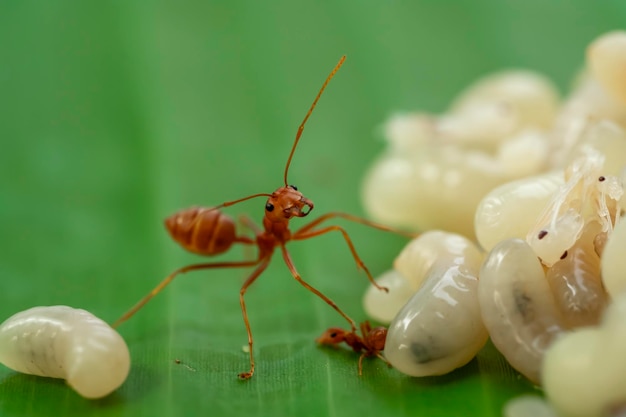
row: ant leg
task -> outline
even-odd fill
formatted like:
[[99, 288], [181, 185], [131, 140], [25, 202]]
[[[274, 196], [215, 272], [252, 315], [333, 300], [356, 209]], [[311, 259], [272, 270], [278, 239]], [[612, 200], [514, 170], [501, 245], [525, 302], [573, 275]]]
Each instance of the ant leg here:
[[364, 358], [367, 354], [367, 352], [365, 352], [361, 354], [358, 362], [358, 375], [361, 376], [362, 376], [362, 363]]
[[318, 290], [313, 287], [309, 284], [304, 281], [297, 271], [294, 265], [290, 255], [285, 246], [281, 243], [281, 248], [283, 255], [284, 260], [286, 264], [293, 276], [299, 283], [322, 299], [348, 321], [350, 325], [353, 332], [357, 331], [356, 330], [356, 325], [353, 319], [351, 318], [345, 313], [330, 299]]
[[308, 224], [297, 230], [294, 234], [304, 233], [309, 231], [325, 221], [334, 218], [340, 218], [374, 228], [379, 230], [393, 233], [405, 236], [410, 238], [414, 238], [420, 235], [420, 233], [413, 233], [390, 227], [374, 222], [364, 218], [341, 212], [330, 212], [319, 217]]
[[249, 372], [243, 372], [238, 375], [240, 379], [245, 380], [253, 376], [254, 372], [253, 344], [253, 340], [245, 303], [244, 296], [248, 288], [261, 274], [268, 266], [270, 258], [264, 258], [263, 262], [257, 267], [244, 283], [240, 291], [240, 303], [244, 321], [248, 337], [250, 367]]
[[392, 366], [390, 362], [380, 353], [376, 353], [376, 356], [387, 364], [388, 368], [392, 368]]
[[222, 268], [233, 268], [254, 266], [261, 262], [261, 258], [253, 261], [230, 262], [203, 263], [190, 265], [176, 270], [159, 283], [155, 288], [111, 325], [114, 329], [133, 316], [138, 311], [149, 301], [166, 287], [177, 275], [194, 270]]
[[386, 292], [389, 291], [387, 287], [380, 286], [374, 279], [367, 267], [358, 255], [354, 246], [347, 232], [340, 226], [333, 225], [320, 229], [311, 231], [306, 229], [303, 233], [302, 228], [292, 235], [292, 240], [303, 240], [308, 239], [328, 233], [332, 231], [337, 231], [341, 232], [357, 264], [357, 268], [363, 269], [367, 276], [369, 281], [377, 288]]

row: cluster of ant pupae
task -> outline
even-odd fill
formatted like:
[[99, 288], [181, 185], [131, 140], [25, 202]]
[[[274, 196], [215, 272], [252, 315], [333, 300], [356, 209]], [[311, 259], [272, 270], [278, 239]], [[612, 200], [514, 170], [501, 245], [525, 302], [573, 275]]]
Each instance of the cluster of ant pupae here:
[[390, 288], [389, 295], [368, 289], [363, 304], [370, 317], [389, 325], [384, 355], [397, 370], [415, 376], [444, 374], [470, 362], [489, 338], [515, 369], [543, 388], [554, 409], [563, 416], [599, 416], [626, 405], [626, 277], [626, 222], [622, 220], [626, 207], [626, 32], [611, 32], [596, 39], [587, 49], [587, 69], [570, 95], [560, 105], [554, 89], [545, 78], [532, 72], [509, 71], [485, 78], [463, 92], [447, 114], [438, 116], [422, 114], [397, 116], [387, 124], [388, 149], [367, 175], [364, 188], [365, 206], [374, 218], [398, 226], [432, 229], [409, 243], [395, 260], [393, 269], [377, 279], [379, 284]]

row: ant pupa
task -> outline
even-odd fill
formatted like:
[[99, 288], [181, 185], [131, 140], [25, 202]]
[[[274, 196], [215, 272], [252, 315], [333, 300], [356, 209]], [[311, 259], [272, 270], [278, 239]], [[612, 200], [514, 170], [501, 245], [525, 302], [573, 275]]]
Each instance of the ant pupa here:
[[[381, 290], [388, 290], [377, 284], [368, 269], [359, 256], [346, 230], [342, 226], [333, 225], [322, 227], [322, 223], [331, 219], [340, 218], [372, 227], [384, 231], [391, 231], [410, 236], [414, 234], [404, 233], [350, 214], [335, 212], [325, 214], [293, 232], [289, 228], [289, 221], [295, 217], [306, 217], [314, 207], [313, 202], [302, 194], [297, 187], [289, 184], [288, 175], [290, 164], [306, 123], [327, 85], [345, 61], [344, 55], [326, 79], [299, 127], [284, 170], [284, 184], [271, 194], [263, 193], [255, 194], [223, 203], [211, 208], [194, 207], [177, 212], [165, 220], [165, 225], [172, 238], [186, 250], [200, 255], [211, 256], [226, 252], [235, 243], [258, 247], [258, 256], [253, 260], [216, 262], [193, 264], [176, 270], [169, 275], [133, 307], [120, 317], [112, 326], [116, 327], [131, 317], [151, 299], [160, 292], [178, 275], [195, 270], [223, 268], [255, 268], [245, 281], [240, 290], [240, 304], [248, 337], [250, 370], [238, 374], [242, 380], [252, 377], [255, 367], [253, 352], [253, 338], [244, 299], [247, 290], [269, 265], [275, 249], [279, 248], [284, 261], [296, 281], [323, 300], [341, 315], [350, 325], [353, 333], [357, 328], [355, 322], [327, 296], [303, 280], [296, 268], [286, 247], [287, 242], [305, 240], [333, 232], [341, 233], [359, 269], [363, 269], [371, 283]], [[222, 212], [221, 209], [248, 200], [266, 196], [263, 229], [258, 228], [249, 218], [243, 217], [243, 223], [247, 228], [254, 231], [254, 237], [238, 235], [233, 219]]]
[[130, 357], [128, 348], [121, 336], [106, 323], [87, 311], [64, 306], [50, 306], [46, 307], [35, 307], [16, 314], [9, 318], [0, 325], [0, 362], [15, 371], [40, 376], [65, 379], [68, 385], [84, 397], [92, 399], [104, 397], [119, 387], [125, 381], [130, 369]]
[[376, 356], [385, 362], [389, 366], [391, 366], [381, 353], [384, 350], [387, 333], [387, 328], [381, 326], [372, 329], [369, 322], [366, 321], [360, 324], [361, 336], [359, 336], [355, 330], [348, 331], [335, 327], [327, 329], [316, 341], [319, 345], [329, 345], [336, 346], [342, 343], [346, 343], [349, 346], [357, 353], [361, 353], [358, 363], [358, 374], [362, 376], [362, 362], [365, 357]]

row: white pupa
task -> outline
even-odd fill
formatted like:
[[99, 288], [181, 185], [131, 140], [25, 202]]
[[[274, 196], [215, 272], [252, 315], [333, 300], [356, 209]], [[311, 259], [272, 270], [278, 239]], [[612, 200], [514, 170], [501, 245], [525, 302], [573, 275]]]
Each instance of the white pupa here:
[[397, 313], [406, 303], [417, 289], [412, 288], [411, 283], [393, 268], [380, 276], [376, 280], [379, 286], [387, 287], [388, 292], [382, 291], [373, 285], [369, 286], [365, 294], [363, 301], [363, 306], [366, 313], [371, 318], [384, 324], [390, 323]]
[[484, 345], [488, 337], [487, 332], [482, 323], [477, 295], [478, 273], [483, 257], [478, 248], [469, 240], [459, 235], [432, 230], [422, 235], [408, 244], [396, 260], [395, 267], [410, 283], [415, 283], [420, 287], [395, 317], [389, 327], [384, 352], [385, 357], [399, 371], [412, 376], [424, 376], [445, 374], [468, 363]]
[[607, 309], [600, 325], [582, 328], [565, 335], [556, 341], [546, 352], [542, 367], [542, 381], [545, 392], [549, 399], [562, 417], [594, 417], [623, 415], [623, 411], [626, 404], [626, 362], [623, 358], [626, 350], [626, 294], [620, 294]]
[[508, 239], [497, 244], [488, 255], [481, 268], [478, 289], [479, 302], [483, 321], [494, 344], [512, 366], [536, 384], [540, 381], [540, 367], [544, 352], [556, 337], [564, 333], [564, 326], [541, 264], [531, 247], [522, 239]]
[[479, 204], [475, 216], [475, 230], [478, 241], [485, 251], [491, 250], [498, 242], [510, 238], [524, 238], [530, 228], [534, 226], [538, 217], [559, 187], [564, 183], [562, 172], [554, 172], [548, 174], [520, 179], [502, 185], [492, 190]]
[[0, 362], [15, 371], [40, 376], [65, 379], [68, 384], [82, 396], [92, 399], [104, 397], [114, 391], [125, 381], [130, 369], [130, 355], [126, 344], [120, 335], [106, 323], [85, 310], [63, 306], [33, 307], [14, 315], [0, 325]]
[[602, 35], [589, 45], [587, 51], [587, 58], [591, 71], [595, 77], [609, 94], [619, 100], [626, 106], [626, 80], [624, 76], [624, 71], [626, 67], [626, 31], [614, 31]]
[[622, 219], [608, 239], [604, 248], [601, 261], [602, 279], [604, 285], [607, 291], [612, 297], [616, 297], [621, 293], [626, 292], [626, 258], [624, 250], [626, 247], [626, 220]]

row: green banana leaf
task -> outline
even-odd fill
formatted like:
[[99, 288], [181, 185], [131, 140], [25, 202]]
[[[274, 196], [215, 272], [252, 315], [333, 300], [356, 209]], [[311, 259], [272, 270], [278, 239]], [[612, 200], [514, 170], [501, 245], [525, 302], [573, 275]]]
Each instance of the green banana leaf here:
[[[86, 309], [111, 323], [175, 268], [206, 259], [186, 253], [167, 236], [162, 220], [179, 209], [195, 205], [210, 206], [256, 193], [269, 193], [282, 185], [285, 163], [298, 126], [329, 71], [344, 53], [348, 57], [311, 116], [289, 171], [289, 180], [316, 204], [312, 216], [333, 210], [361, 215], [360, 184], [367, 167], [384, 147], [379, 126], [394, 111], [421, 109], [440, 112], [460, 89], [484, 73], [508, 67], [526, 67], [546, 73], [565, 91], [584, 58], [584, 48], [595, 36], [625, 24], [626, 4], [622, 1], [367, 1], [313, 2], [280, 0], [272, 2], [236, 1], [4, 1], [0, 3], [0, 320], [32, 306], [62, 304]], [[256, 375], [249, 381], [238, 381], [237, 374], [248, 369], [247, 340], [238, 300], [246, 270], [212, 270], [184, 274], [119, 329], [130, 347], [133, 363], [127, 382], [111, 396], [95, 401], [85, 400], [59, 380], [21, 375], [0, 366], [0, 416], [147, 416], [246, 415], [500, 416], [503, 403], [521, 393], [540, 392], [512, 369], [490, 344], [468, 365], [446, 376], [415, 379], [400, 374], [377, 359], [365, 360], [362, 377], [357, 376], [357, 355], [346, 349], [319, 348], [313, 340], [328, 327], [347, 324], [329, 306], [299, 285], [278, 257], [245, 296], [255, 341]], [[360, 302], [368, 280], [357, 268], [340, 234], [332, 234], [288, 245], [300, 274], [358, 321], [366, 319]], [[361, 256], [375, 275], [387, 270], [406, 238], [342, 222]], [[260, 223], [265, 201], [257, 198], [224, 210], [234, 217], [245, 214]], [[217, 259], [234, 260], [254, 258], [255, 251], [237, 247]], [[294, 219], [293, 228], [309, 219]]]

